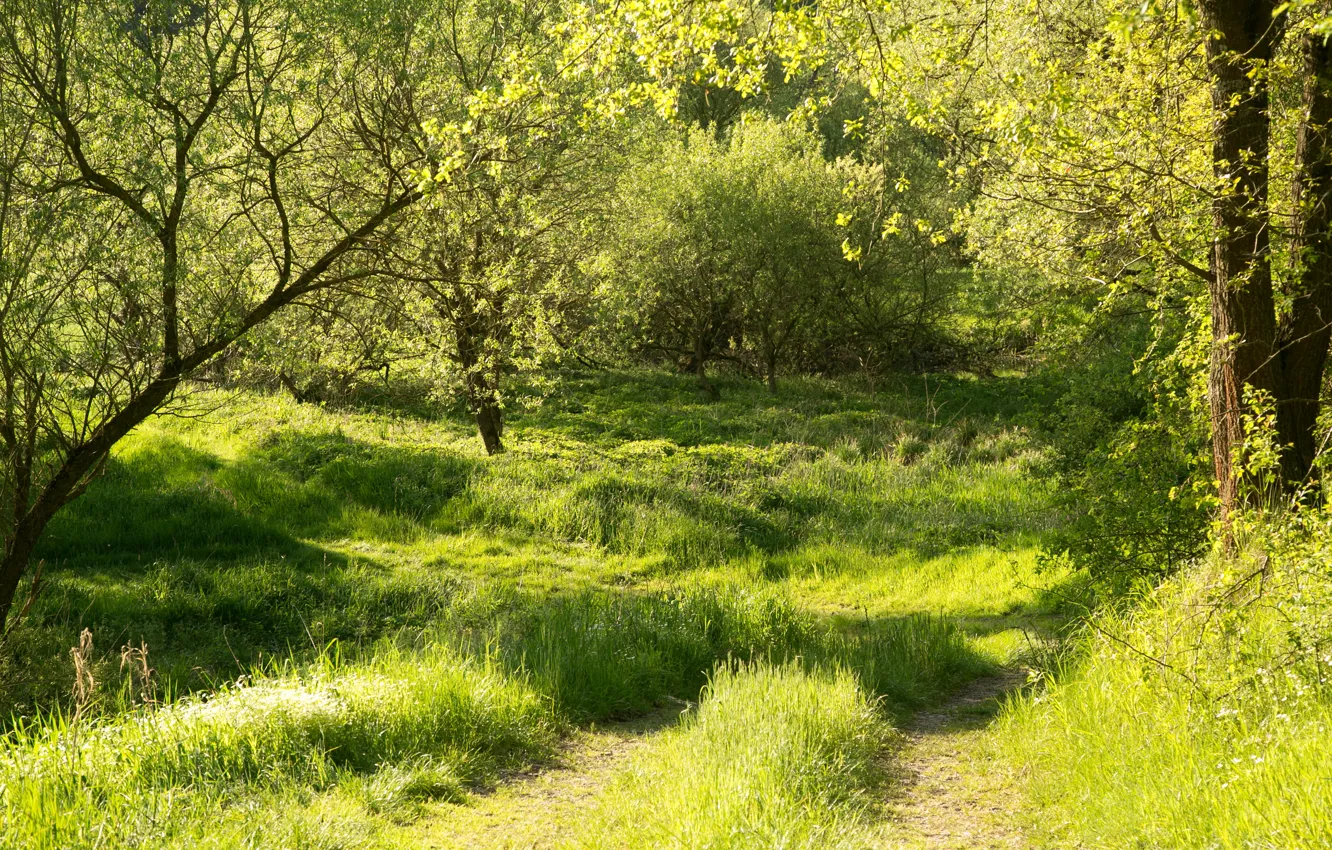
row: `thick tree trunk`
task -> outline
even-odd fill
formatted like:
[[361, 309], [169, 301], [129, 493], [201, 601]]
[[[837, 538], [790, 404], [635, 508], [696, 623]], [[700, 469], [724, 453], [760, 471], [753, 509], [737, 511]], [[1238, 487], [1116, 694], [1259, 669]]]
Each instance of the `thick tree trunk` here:
[[1268, 204], [1269, 95], [1265, 73], [1281, 33], [1284, 16], [1274, 18], [1274, 3], [1263, 0], [1205, 0], [1198, 5], [1208, 30], [1207, 51], [1215, 113], [1213, 132], [1213, 165], [1222, 190], [1213, 202], [1213, 222], [1216, 232], [1211, 259], [1211, 319], [1213, 347], [1208, 384], [1215, 466], [1224, 523], [1242, 499], [1263, 499], [1266, 495], [1244, 486], [1234, 458], [1245, 439], [1243, 420], [1247, 388], [1281, 395], [1275, 359], [1276, 315], [1271, 273]]
[[478, 431], [488, 455], [494, 456], [504, 451], [502, 436], [503, 428], [502, 413], [494, 381], [487, 377], [481, 356], [486, 340], [483, 334], [483, 326], [469, 302], [458, 309], [461, 319], [455, 329], [458, 361], [464, 372], [464, 384], [468, 405], [476, 420]]
[[1283, 383], [1278, 419], [1280, 444], [1290, 447], [1283, 453], [1283, 476], [1291, 492], [1314, 482], [1317, 422], [1329, 344], [1332, 340], [1332, 220], [1332, 145], [1328, 144], [1332, 126], [1332, 59], [1327, 42], [1321, 37], [1306, 34], [1302, 47], [1305, 84], [1296, 146], [1293, 191], [1292, 278], [1285, 290], [1292, 307], [1282, 318], [1278, 331], [1278, 363]]
[[777, 357], [775, 353], [769, 353], [766, 358], [766, 381], [768, 392], [774, 396], [777, 392]]
[[476, 412], [475, 416], [481, 438], [488, 455], [492, 456], [504, 452], [504, 446], [502, 440], [503, 425], [501, 408], [492, 393], [476, 404]]
[[7, 626], [9, 614], [12, 608], [22, 579], [28, 568], [34, 550], [42, 529], [19, 529], [0, 559], [0, 635]]

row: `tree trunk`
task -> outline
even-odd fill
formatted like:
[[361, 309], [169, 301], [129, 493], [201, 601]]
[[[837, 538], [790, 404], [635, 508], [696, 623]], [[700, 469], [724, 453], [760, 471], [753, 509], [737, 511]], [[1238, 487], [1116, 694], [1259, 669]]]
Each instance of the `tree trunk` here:
[[1211, 32], [1206, 43], [1215, 115], [1212, 158], [1216, 176], [1224, 188], [1213, 201], [1214, 240], [1211, 261], [1211, 324], [1213, 345], [1208, 385], [1215, 467], [1224, 524], [1242, 500], [1262, 500], [1266, 495], [1244, 486], [1234, 456], [1245, 441], [1243, 414], [1247, 387], [1279, 396], [1278, 368], [1275, 363], [1276, 317], [1270, 262], [1270, 224], [1268, 214], [1269, 95], [1265, 73], [1284, 23], [1284, 16], [1273, 17], [1274, 4], [1261, 0], [1206, 0], [1198, 5], [1205, 25]]
[[720, 393], [718, 389], [708, 378], [706, 372], [706, 365], [708, 350], [707, 342], [704, 334], [699, 334], [695, 341], [695, 351], [693, 360], [695, 373], [700, 387], [714, 401], [720, 400]]
[[504, 452], [502, 433], [503, 429], [502, 412], [493, 392], [476, 404], [476, 419], [478, 430], [488, 455], [492, 456]]
[[471, 305], [468, 301], [457, 308], [461, 318], [455, 323], [456, 345], [459, 365], [463, 368], [466, 398], [470, 409], [476, 420], [478, 431], [488, 455], [494, 456], [504, 451], [502, 439], [503, 424], [496, 386], [498, 382], [488, 379], [482, 362], [481, 353], [485, 345], [484, 326]]
[[0, 559], [0, 635], [8, 628], [8, 617], [11, 610], [21, 581], [29, 565], [32, 555], [45, 523], [39, 528], [28, 527], [18, 529]]
[[766, 381], [768, 392], [774, 396], [777, 392], [777, 359], [776, 354], [770, 352], [766, 358]]
[[[114, 446], [134, 428], [159, 409], [175, 390], [182, 378], [179, 372], [161, 374], [91, 434], [87, 441], [69, 450], [57, 472], [37, 491], [31, 505], [25, 510], [15, 505], [16, 521], [11, 535], [4, 542], [4, 550], [0, 554], [0, 629], [4, 629], [19, 585], [43, 532], [60, 509], [80, 495], [99, 472]], [[211, 355], [197, 351], [188, 361], [177, 363], [176, 370], [194, 370]]]
[[1328, 202], [1332, 186], [1332, 145], [1328, 145], [1332, 124], [1332, 68], [1328, 44], [1322, 37], [1306, 34], [1302, 47], [1305, 84], [1295, 152], [1295, 178], [1293, 182], [1292, 277], [1284, 290], [1292, 305], [1279, 325], [1277, 362], [1284, 384], [1278, 412], [1279, 441], [1288, 448], [1282, 453], [1283, 477], [1291, 493], [1313, 482], [1317, 450], [1316, 435], [1321, 393], [1332, 330], [1332, 203]]

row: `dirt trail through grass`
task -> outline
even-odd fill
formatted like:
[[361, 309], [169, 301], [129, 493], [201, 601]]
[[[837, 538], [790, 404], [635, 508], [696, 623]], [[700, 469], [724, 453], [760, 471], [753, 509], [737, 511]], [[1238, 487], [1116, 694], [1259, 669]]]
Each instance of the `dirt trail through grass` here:
[[405, 829], [395, 846], [437, 850], [542, 850], [557, 846], [595, 795], [634, 752], [656, 734], [674, 725], [688, 705], [679, 701], [646, 717], [578, 733], [567, 743], [557, 765], [537, 772], [508, 777], [493, 793], [476, 795], [465, 805], [440, 804], [434, 812]]
[[1026, 672], [1014, 668], [999, 675], [974, 681], [938, 709], [917, 714], [903, 730], [906, 739], [901, 749], [893, 753], [888, 769], [893, 778], [889, 787], [888, 822], [884, 831], [883, 847], [899, 850], [1003, 850], [1025, 847], [1022, 833], [1014, 823], [1018, 799], [1012, 767], [993, 758], [986, 732], [1005, 695], [1021, 687]]
[[[1018, 689], [1026, 677], [1023, 670], [1009, 670], [999, 675], [974, 681], [940, 707], [919, 713], [905, 726], [903, 744], [885, 756], [889, 782], [880, 846], [886, 850], [1008, 850], [1027, 846], [1015, 818], [1019, 798], [1012, 768], [993, 757], [987, 731], [1005, 695]], [[686, 706], [680, 702], [646, 717], [576, 734], [567, 744], [558, 765], [535, 773], [510, 776], [492, 793], [476, 795], [465, 805], [443, 804], [396, 835], [396, 845], [430, 850], [542, 850], [556, 847], [567, 837], [596, 794], [642, 745], [675, 723]]]

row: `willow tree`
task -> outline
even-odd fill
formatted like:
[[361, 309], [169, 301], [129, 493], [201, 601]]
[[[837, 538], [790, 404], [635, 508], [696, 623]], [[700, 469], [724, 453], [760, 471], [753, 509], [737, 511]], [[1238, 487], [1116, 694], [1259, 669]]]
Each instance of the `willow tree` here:
[[0, 623], [5, 622], [44, 529], [60, 509], [84, 491], [122, 437], [178, 396], [188, 379], [246, 333], [296, 300], [322, 288], [372, 277], [378, 261], [374, 245], [387, 224], [420, 198], [415, 173], [424, 161], [419, 147], [403, 143], [420, 123], [398, 78], [357, 75], [364, 62], [321, 7], [266, 0], [199, 0], [145, 3], [128, 0], [1, 0], [0, 5], [0, 349], [0, 507]]

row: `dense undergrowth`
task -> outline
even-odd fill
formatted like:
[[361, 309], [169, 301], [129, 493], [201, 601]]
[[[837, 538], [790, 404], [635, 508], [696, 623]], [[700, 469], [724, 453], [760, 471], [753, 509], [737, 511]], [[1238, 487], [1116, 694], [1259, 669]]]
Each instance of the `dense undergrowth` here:
[[[3, 675], [11, 730], [0, 766], [0, 847], [318, 847], [373, 846], [385, 825], [416, 816], [424, 800], [454, 800], [516, 768], [543, 761], [570, 725], [636, 717], [672, 698], [693, 702], [712, 674], [711, 696], [680, 741], [718, 734], [743, 750], [738, 734], [764, 716], [775, 738], [754, 781], [779, 785], [808, 757], [811, 770], [850, 771], [826, 792], [850, 800], [868, 768], [841, 763], [844, 733], [869, 744], [887, 724], [1006, 659], [1019, 640], [1010, 626], [1050, 611], [1032, 585], [1045, 496], [1029, 476], [1040, 456], [1015, 419], [1022, 407], [1005, 388], [956, 380], [920, 399], [911, 388], [869, 394], [818, 382], [790, 383], [776, 398], [735, 381], [719, 405], [702, 401], [684, 379], [631, 372], [571, 378], [543, 404], [512, 420], [510, 453], [486, 460], [463, 422], [444, 411], [329, 410], [264, 396], [212, 397], [199, 418], [164, 419], [126, 443], [100, 481], [53, 526], [43, 552], [46, 586], [8, 648]], [[763, 815], [756, 836], [818, 835], [842, 821], [808, 786]], [[86, 628], [90, 645], [70, 654]]]
[[1216, 557], [1161, 587], [1149, 600], [1125, 611], [1101, 613], [1072, 651], [1068, 668], [1055, 673], [1053, 687], [1015, 705], [998, 734], [1011, 757], [1031, 767], [1032, 791], [1051, 845], [1074, 842], [1087, 847], [1235, 848], [1316, 848], [1332, 843], [1332, 690], [1332, 660], [1327, 643], [1332, 596], [1332, 516], [1323, 508], [1250, 523], [1238, 556]]

